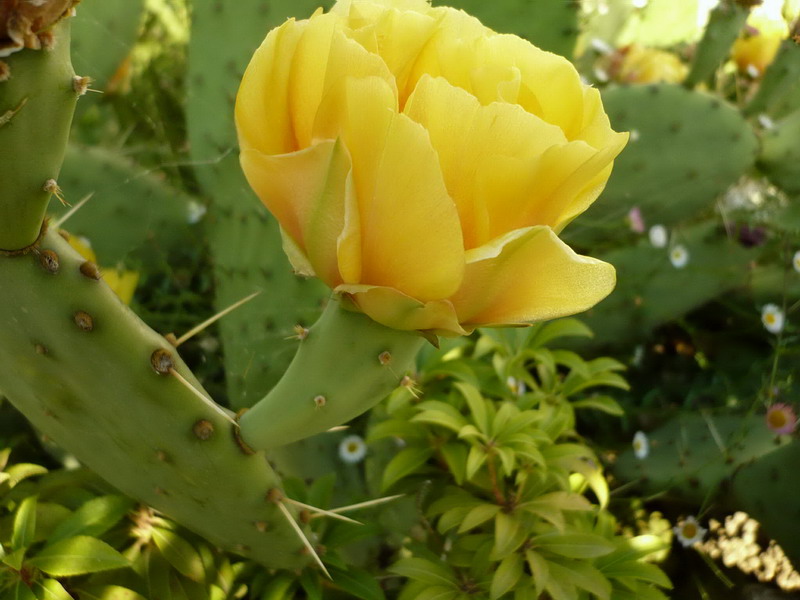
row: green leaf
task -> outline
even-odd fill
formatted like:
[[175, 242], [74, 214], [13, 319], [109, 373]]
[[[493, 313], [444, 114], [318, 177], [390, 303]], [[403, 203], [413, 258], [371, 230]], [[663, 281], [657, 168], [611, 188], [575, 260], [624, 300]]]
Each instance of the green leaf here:
[[395, 419], [391, 419], [379, 423], [370, 427], [366, 441], [370, 443], [381, 439], [388, 438], [414, 439], [424, 437], [424, 430], [406, 420]]
[[466, 476], [467, 480], [471, 480], [485, 462], [487, 457], [485, 450], [479, 446], [472, 446], [469, 451], [466, 464]]
[[495, 517], [495, 528], [494, 545], [491, 555], [493, 560], [500, 560], [518, 548], [525, 540], [525, 531], [520, 528], [520, 521], [517, 517], [499, 511]]
[[265, 588], [259, 596], [259, 600], [293, 600], [295, 597], [294, 590], [295, 578], [287, 574], [280, 574], [271, 578]]
[[521, 556], [515, 553], [508, 556], [502, 560], [491, 580], [490, 595], [491, 600], [496, 600], [513, 588], [517, 583], [522, 575], [523, 571], [523, 561]]
[[418, 414], [411, 418], [411, 422], [419, 423], [423, 423], [440, 426], [450, 430], [457, 434], [466, 424], [465, 420], [460, 414], [457, 418], [451, 414], [437, 410], [427, 410]]
[[28, 548], [21, 548], [15, 551], [4, 555], [0, 561], [18, 572], [20, 570], [25, 557], [25, 553]]
[[631, 578], [671, 589], [672, 585], [669, 579], [660, 568], [653, 564], [639, 561], [629, 561], [606, 567], [599, 567], [606, 577], [618, 579], [623, 578]]
[[299, 578], [300, 585], [305, 593], [308, 600], [322, 600], [323, 596], [322, 582], [320, 581], [320, 577], [315, 570], [309, 569], [304, 569]]
[[591, 329], [582, 322], [574, 318], [563, 318], [548, 323], [539, 329], [536, 334], [530, 341], [530, 347], [537, 347], [544, 346], [552, 340], [561, 337], [585, 337], [589, 338], [594, 337]]
[[549, 563], [550, 573], [552, 577], [572, 582], [577, 587], [585, 590], [593, 594], [601, 600], [609, 600], [611, 595], [612, 585], [604, 575], [597, 569], [586, 562], [580, 561], [561, 562], [551, 561]]
[[463, 533], [476, 527], [495, 517], [502, 508], [494, 504], [482, 504], [471, 509], [463, 519], [457, 533]]
[[12, 551], [27, 548], [34, 542], [36, 523], [36, 511], [38, 496], [34, 495], [26, 498], [21, 502], [15, 514], [13, 525], [11, 544]]
[[410, 447], [402, 450], [392, 458], [384, 470], [381, 487], [382, 491], [386, 490], [399, 480], [413, 473], [422, 467], [433, 454], [433, 450], [429, 448]]
[[613, 416], [620, 416], [624, 415], [624, 410], [616, 400], [608, 396], [593, 396], [588, 398], [571, 402], [574, 409], [588, 409], [597, 410]]
[[465, 481], [466, 473], [467, 449], [464, 444], [455, 442], [448, 442], [441, 447], [440, 451], [457, 484], [460, 485]]
[[202, 582], [205, 578], [205, 572], [201, 556], [191, 544], [174, 532], [162, 528], [154, 527], [152, 531], [153, 540], [164, 557], [177, 571], [193, 581]]
[[465, 399], [469, 408], [473, 421], [479, 430], [484, 433], [488, 433], [489, 429], [489, 423], [485, 400], [477, 387], [463, 383], [457, 382], [454, 385], [461, 393]]
[[385, 600], [385, 596], [380, 586], [372, 574], [366, 571], [354, 569], [346, 570], [331, 568], [330, 571], [334, 584], [339, 588], [353, 597], [363, 600]]
[[33, 592], [25, 583], [19, 580], [5, 593], [1, 600], [38, 600]]
[[43, 581], [35, 583], [39, 587], [37, 595], [41, 600], [73, 600], [73, 598], [56, 579], [44, 579]]
[[75, 536], [46, 547], [34, 557], [29, 560], [29, 564], [54, 577], [63, 577], [97, 572], [107, 570], [126, 567], [130, 564], [128, 560], [106, 543], [94, 538], [86, 536]]
[[532, 545], [548, 552], [570, 558], [593, 558], [603, 556], [614, 551], [615, 545], [605, 538], [594, 534], [574, 533], [565, 534], [554, 532], [540, 535], [531, 539]]
[[389, 571], [416, 581], [433, 585], [456, 587], [457, 583], [456, 577], [445, 565], [420, 558], [414, 557], [402, 559], [390, 567]]
[[85, 503], [69, 517], [60, 523], [49, 537], [48, 544], [79, 535], [98, 537], [107, 531], [112, 527], [130, 511], [134, 504], [130, 499], [117, 495], [108, 495], [95, 498]]
[[554, 361], [558, 364], [566, 367], [573, 371], [579, 376], [583, 378], [590, 378], [590, 370], [587, 364], [580, 355], [574, 352], [566, 350], [553, 350], [551, 351]]
[[438, 586], [432, 586], [427, 588], [413, 598], [416, 600], [451, 600], [455, 599], [459, 592], [450, 587]]
[[536, 552], [529, 550], [525, 552], [526, 561], [532, 574], [536, 592], [535, 596], [538, 598], [541, 594], [549, 578], [549, 562], [542, 556]]
[[577, 600], [579, 596], [576, 587], [571, 582], [551, 576], [546, 583], [545, 588], [553, 600]]
[[96, 589], [91, 589], [88, 591], [82, 589], [78, 591], [80, 600], [148, 600], [134, 591], [124, 587], [115, 585], [107, 585]]
[[10, 487], [14, 487], [23, 480], [27, 478], [44, 474], [48, 472], [48, 469], [39, 465], [27, 463], [18, 463], [9, 467], [6, 471], [9, 476], [9, 483]]

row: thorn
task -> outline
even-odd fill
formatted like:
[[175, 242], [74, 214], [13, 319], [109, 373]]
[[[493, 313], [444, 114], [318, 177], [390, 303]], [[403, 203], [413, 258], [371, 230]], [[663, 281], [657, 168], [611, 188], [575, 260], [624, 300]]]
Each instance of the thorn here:
[[228, 314], [237, 308], [248, 302], [260, 294], [262, 292], [258, 291], [244, 298], [229, 306], [193, 328], [175, 341], [174, 345], [176, 348], [198, 333], [202, 331], [215, 322]]
[[93, 197], [94, 193], [95, 192], [91, 192], [82, 198], [72, 207], [58, 219], [53, 223], [53, 227], [59, 228], [85, 204], [89, 200]]
[[400, 386], [404, 387], [409, 390], [413, 397], [418, 400], [420, 399], [421, 389], [417, 386], [417, 382], [411, 377], [406, 375], [400, 380]]
[[168, 372], [185, 387], [205, 403], [209, 407], [232, 424], [234, 427], [238, 427], [237, 422], [221, 407], [212, 400], [204, 395], [198, 390], [176, 371], [174, 367], [170, 367]]
[[63, 193], [56, 180], [51, 178], [47, 180], [43, 186], [43, 190], [48, 193], [56, 196], [63, 206], [71, 206], [65, 199]]
[[312, 545], [300, 527], [295, 521], [283, 502], [277, 500], [275, 503], [287, 521], [301, 540], [307, 550], [308, 550], [327, 577], [332, 580], [331, 576]]
[[[7, 110], [2, 114], [0, 114], [0, 127], [9, 123], [18, 112], [27, 104], [28, 98], [25, 96], [15, 108]], [[0, 81], [3, 81], [8, 78], [8, 73], [2, 69], [0, 69]], [[4, 80], [3, 74], [7, 74]]]
[[91, 83], [93, 78], [86, 76], [77, 76], [77, 75], [73, 77], [73, 90], [80, 96], [84, 96], [89, 89], [90, 82]]
[[367, 508], [389, 502], [404, 496], [404, 493], [391, 496], [372, 500], [342, 507], [331, 509], [326, 512], [335, 513], [339, 513], [352, 511]]
[[340, 520], [360, 525], [364, 525], [361, 522], [327, 510], [318, 508], [301, 502], [287, 497], [285, 497], [282, 501], [290, 503], [300, 508], [302, 508], [314, 513], [314, 516], [326, 516]]
[[290, 336], [284, 339], [297, 339], [301, 341], [305, 340], [309, 336], [310, 329], [298, 324], [293, 327], [295, 334], [296, 335]]
[[339, 432], [347, 430], [351, 426], [347, 425], [342, 425], [338, 426], [332, 427], [330, 429], [326, 430], [326, 433], [332, 433]]
[[325, 406], [327, 402], [326, 397], [322, 395], [316, 395], [313, 400], [315, 405], [315, 408], [319, 409]]

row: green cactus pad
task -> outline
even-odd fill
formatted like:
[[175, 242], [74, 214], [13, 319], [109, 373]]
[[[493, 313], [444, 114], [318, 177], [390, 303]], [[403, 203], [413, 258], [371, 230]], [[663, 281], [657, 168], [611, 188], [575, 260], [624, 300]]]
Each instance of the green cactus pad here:
[[688, 253], [688, 262], [683, 268], [675, 268], [670, 259], [670, 248], [653, 248], [645, 238], [636, 245], [616, 249], [606, 253], [598, 253], [598, 257], [614, 265], [619, 273], [617, 286], [610, 296], [582, 317], [596, 334], [594, 340], [599, 343], [620, 342], [644, 335], [659, 325], [676, 319], [733, 288], [745, 283], [750, 274], [747, 265], [754, 257], [755, 253], [715, 233], [713, 224], [703, 224], [690, 227], [683, 227], [673, 232], [673, 245], [683, 245]]
[[194, 4], [189, 57], [187, 121], [192, 155], [197, 164], [195, 172], [211, 202], [207, 219], [209, 243], [214, 259], [217, 288], [216, 306], [221, 310], [260, 289], [265, 292], [232, 313], [220, 323], [230, 404], [237, 408], [250, 406], [264, 395], [277, 381], [291, 360], [297, 345], [290, 339], [296, 324], [311, 325], [319, 314], [327, 290], [315, 280], [302, 280], [294, 275], [283, 253], [278, 226], [250, 190], [239, 167], [233, 112], [235, 99], [241, 77], [250, 58], [269, 30], [291, 16], [307, 19], [320, 3], [314, 0], [236, 2], [210, 1]]
[[758, 162], [771, 181], [788, 192], [794, 194], [800, 194], [800, 143], [800, 108], [793, 113], [775, 123], [774, 127], [766, 131], [763, 136], [762, 152]]
[[151, 505], [219, 545], [271, 567], [297, 568], [308, 562], [300, 542], [267, 494], [281, 484], [262, 454], [246, 455], [236, 440], [230, 413], [200, 398], [170, 374], [160, 374], [171, 365], [202, 395], [206, 394], [166, 340], [145, 326], [102, 282], [81, 273], [82, 258], [56, 233], [48, 233], [36, 254], [0, 258], [0, 390], [40, 430], [126, 494]]
[[800, 108], [800, 43], [792, 39], [788, 39], [783, 41], [775, 58], [768, 68], [754, 97], [744, 110], [747, 115], [757, 115], [763, 113], [774, 119], [782, 118]]
[[319, 320], [305, 336], [293, 361], [276, 387], [261, 401], [240, 417], [242, 439], [249, 445], [258, 450], [274, 448], [340, 425], [365, 412], [399, 386], [403, 377], [413, 364], [424, 338], [416, 332], [393, 330], [377, 323], [360, 313], [344, 309], [338, 299], [332, 299]]
[[579, 31], [578, 24], [578, 15], [580, 8], [580, 2], [572, 0], [538, 0], [534, 3], [527, 0], [494, 0], [490, 2], [483, 0], [437, 0], [433, 4], [450, 6], [461, 9], [481, 20], [483, 24], [501, 33], [511, 33], [527, 39], [540, 48], [571, 58], [575, 48]]
[[[103, 264], [113, 264], [135, 258], [142, 261], [154, 254], [159, 260], [174, 247], [187, 242], [191, 227], [189, 220], [192, 200], [188, 195], [170, 186], [154, 173], [149, 172], [115, 151], [101, 148], [88, 148], [69, 145], [61, 172], [60, 183], [66, 197], [72, 205], [91, 194], [89, 201], [70, 217], [64, 226], [70, 233], [88, 238]], [[58, 218], [70, 208], [54, 202], [49, 209]]]
[[32, 244], [39, 235], [48, 202], [55, 188], [78, 94], [74, 88], [74, 75], [69, 56], [69, 27], [67, 19], [53, 29], [54, 48], [50, 50], [23, 50], [5, 59], [10, 69], [10, 79], [0, 83], [0, 178], [4, 194], [0, 200], [0, 249], [10, 251], [22, 249]]
[[[753, 465], [790, 444], [788, 436], [777, 437], [767, 427], [762, 417], [745, 418], [733, 415], [715, 415], [686, 414], [677, 416], [656, 430], [648, 433], [649, 452], [644, 459], [636, 458], [631, 448], [620, 455], [613, 468], [614, 475], [621, 481], [638, 481], [646, 493], [657, 494], [666, 493], [670, 497], [702, 504], [724, 484], [726, 490], [730, 490], [730, 482], [737, 470], [745, 465]], [[726, 495], [719, 500], [724, 504], [730, 499]]]
[[72, 59], [76, 72], [83, 76], [92, 77], [92, 86], [100, 90], [104, 89], [121, 64], [130, 53], [136, 41], [144, 8], [144, 0], [82, 0], [72, 24]]
[[731, 0], [725, 0], [712, 10], [704, 35], [697, 46], [691, 69], [684, 82], [685, 87], [693, 87], [711, 79], [715, 72], [728, 58], [732, 46], [746, 22], [750, 10]]
[[674, 85], [662, 84], [609, 88], [603, 95], [604, 104], [614, 130], [631, 131], [631, 140], [616, 162], [608, 185], [598, 201], [566, 232], [568, 239], [583, 242], [607, 236], [609, 230], [623, 225], [625, 215], [634, 206], [638, 206], [647, 224], [661, 223], [668, 226], [709, 209], [721, 193], [740, 178], [754, 163], [758, 145], [751, 127], [734, 107], [713, 96]]

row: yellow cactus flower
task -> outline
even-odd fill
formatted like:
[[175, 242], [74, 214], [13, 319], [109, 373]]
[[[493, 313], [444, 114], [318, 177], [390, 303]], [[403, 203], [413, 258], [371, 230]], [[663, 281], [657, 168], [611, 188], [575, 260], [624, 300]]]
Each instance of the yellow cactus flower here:
[[[132, 300], [139, 278], [139, 272], [116, 268], [111, 269], [102, 269], [102, 278], [105, 282], [124, 304], [128, 305]], [[71, 235], [67, 238], [69, 243], [83, 258], [96, 264], [97, 256], [86, 239]]]
[[418, 0], [340, 0], [327, 14], [319, 10], [308, 20], [290, 20], [269, 33], [247, 68], [237, 97], [236, 116], [243, 170], [252, 188], [281, 224], [286, 252], [297, 272], [316, 276], [376, 321], [392, 328], [461, 335], [484, 324], [517, 324], [559, 317], [588, 309], [612, 291], [616, 278], [612, 265], [577, 254], [556, 235], [598, 197], [610, 174], [613, 161], [627, 142], [627, 134], [613, 132], [596, 89], [582, 84], [576, 70], [565, 58], [540, 50], [518, 36], [497, 34], [464, 12]]
[[749, 17], [745, 29], [732, 48], [732, 56], [740, 72], [749, 74], [754, 77], [760, 77], [773, 60], [780, 46], [782, 40], [788, 36], [789, 30], [786, 21], [778, 14], [759, 12], [757, 7]]
[[619, 81], [643, 84], [652, 83], [681, 83], [688, 73], [688, 67], [675, 54], [662, 50], [634, 45], [625, 50], [618, 76]]

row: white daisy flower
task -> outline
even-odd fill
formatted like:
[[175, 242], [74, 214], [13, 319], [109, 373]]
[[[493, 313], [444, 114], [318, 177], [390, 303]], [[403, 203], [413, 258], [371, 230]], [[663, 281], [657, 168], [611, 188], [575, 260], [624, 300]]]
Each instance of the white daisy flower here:
[[671, 249], [669, 255], [670, 261], [675, 268], [679, 269], [685, 267], [689, 260], [689, 253], [685, 246], [678, 244]]
[[783, 311], [776, 304], [767, 304], [762, 308], [761, 319], [764, 326], [769, 332], [776, 334], [780, 333], [784, 326], [785, 319]]
[[678, 524], [673, 529], [678, 541], [685, 547], [689, 547], [698, 542], [702, 542], [708, 529], [701, 527], [694, 516], [689, 516]]
[[635, 457], [638, 459], [645, 459], [649, 454], [649, 440], [646, 434], [642, 431], [638, 431], [634, 434], [632, 445]]
[[800, 250], [798, 250], [793, 256], [792, 263], [795, 270], [795, 271], [800, 272]]
[[650, 242], [653, 247], [660, 248], [666, 247], [668, 240], [668, 233], [666, 227], [659, 224], [651, 226], [648, 233]]
[[187, 206], [187, 222], [190, 224], [196, 224], [203, 218], [207, 211], [207, 207], [204, 205], [196, 201], [190, 201]]
[[519, 380], [512, 376], [509, 376], [506, 381], [507, 386], [515, 395], [520, 396], [524, 395], [526, 393], [527, 389], [523, 381]]
[[353, 464], [357, 463], [364, 459], [367, 451], [367, 447], [363, 439], [357, 435], [351, 435], [342, 439], [339, 445], [339, 457], [345, 462]]

